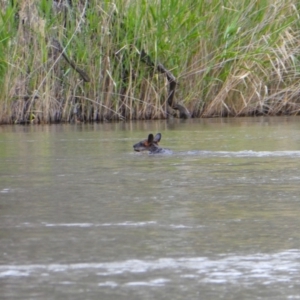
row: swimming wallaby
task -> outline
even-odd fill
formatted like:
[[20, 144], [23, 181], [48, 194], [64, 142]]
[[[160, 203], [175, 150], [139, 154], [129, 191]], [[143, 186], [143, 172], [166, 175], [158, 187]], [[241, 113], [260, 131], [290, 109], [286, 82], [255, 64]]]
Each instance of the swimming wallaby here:
[[154, 138], [152, 133], [148, 135], [148, 139], [146, 139], [134, 145], [133, 146], [134, 150], [138, 152], [144, 151], [148, 151], [152, 154], [156, 153], [160, 153], [164, 151], [164, 149], [160, 148], [158, 145], [161, 139], [161, 133], [157, 133]]

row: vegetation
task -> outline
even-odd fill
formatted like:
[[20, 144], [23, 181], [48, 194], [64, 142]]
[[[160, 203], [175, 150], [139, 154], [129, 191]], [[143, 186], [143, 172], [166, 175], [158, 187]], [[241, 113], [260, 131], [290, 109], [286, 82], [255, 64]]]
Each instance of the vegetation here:
[[[169, 87], [166, 75], [153, 67], [161, 64], [177, 79], [175, 99], [189, 110], [192, 117], [296, 114], [300, 112], [299, 86], [300, 82], [300, 2], [295, 0], [242, 0], [238, 1], [216, 0], [150, 0], [55, 0], [25, 0], [19, 1], [3, 0], [0, 5], [0, 123], [95, 121], [129, 119], [147, 119], [166, 118], [175, 112], [168, 104]], [[150, 65], [141, 59], [142, 52], [152, 59]]]

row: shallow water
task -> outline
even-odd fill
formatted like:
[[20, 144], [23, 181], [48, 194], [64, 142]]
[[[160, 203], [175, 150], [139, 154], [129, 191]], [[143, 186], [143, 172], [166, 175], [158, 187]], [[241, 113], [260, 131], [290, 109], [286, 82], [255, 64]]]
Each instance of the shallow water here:
[[[300, 299], [300, 199], [299, 194], [300, 164], [300, 118], [260, 118], [223, 119], [70, 125], [35, 126], [0, 126], [0, 299], [9, 299]], [[135, 154], [131, 146], [151, 133], [162, 132], [161, 146], [172, 150], [162, 155]]]

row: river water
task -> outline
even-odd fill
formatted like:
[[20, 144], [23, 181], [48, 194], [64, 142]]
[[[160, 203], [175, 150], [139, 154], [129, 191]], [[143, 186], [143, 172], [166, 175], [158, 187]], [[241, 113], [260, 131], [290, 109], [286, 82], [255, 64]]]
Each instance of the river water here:
[[[0, 126], [0, 299], [221, 299], [300, 299], [300, 118], [274, 117], [270, 118], [255, 118], [157, 121], [147, 122], [37, 126]], [[150, 132], [163, 134], [160, 146], [171, 149], [166, 154], [152, 155], [134, 152], [132, 145], [147, 137]]]

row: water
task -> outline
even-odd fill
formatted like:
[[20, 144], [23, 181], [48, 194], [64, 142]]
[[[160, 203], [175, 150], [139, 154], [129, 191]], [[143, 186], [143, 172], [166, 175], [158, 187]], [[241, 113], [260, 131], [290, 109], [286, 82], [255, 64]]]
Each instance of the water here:
[[[0, 299], [300, 299], [300, 203], [299, 190], [300, 168], [300, 118], [268, 118], [216, 119], [207, 120], [169, 121], [99, 124], [36, 126], [0, 126]], [[161, 146], [173, 150], [161, 155], [134, 153], [132, 145], [148, 136], [149, 132], [162, 132]]]

